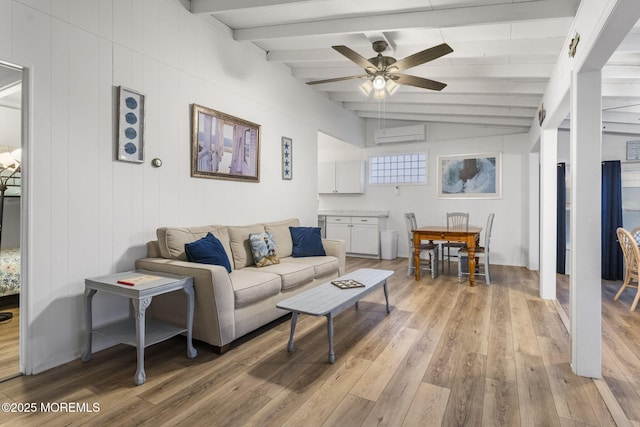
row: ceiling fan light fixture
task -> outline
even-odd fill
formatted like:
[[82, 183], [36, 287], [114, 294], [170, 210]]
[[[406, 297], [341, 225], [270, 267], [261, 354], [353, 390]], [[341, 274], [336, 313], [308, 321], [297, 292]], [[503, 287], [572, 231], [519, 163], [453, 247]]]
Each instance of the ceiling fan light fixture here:
[[386, 90], [389, 95], [393, 95], [398, 89], [401, 86], [391, 79], [388, 79], [386, 82]]
[[385, 98], [386, 94], [384, 89], [380, 90], [375, 90], [373, 94], [373, 98], [376, 99], [380, 100]]
[[383, 90], [385, 88], [386, 82], [385, 78], [381, 75], [377, 75], [373, 80], [372, 85], [373, 83], [373, 88], [377, 91]]
[[371, 93], [373, 89], [373, 85], [370, 79], [361, 84], [359, 87], [362, 92], [365, 96], [367, 96]]

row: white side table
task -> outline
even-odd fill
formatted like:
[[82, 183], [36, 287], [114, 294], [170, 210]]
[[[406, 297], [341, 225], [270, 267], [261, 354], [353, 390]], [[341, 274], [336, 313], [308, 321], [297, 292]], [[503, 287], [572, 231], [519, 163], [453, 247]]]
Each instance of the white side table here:
[[[134, 378], [134, 384], [139, 385], [144, 383], [146, 379], [144, 368], [144, 348], [162, 341], [187, 331], [187, 356], [195, 359], [197, 352], [192, 343], [192, 332], [194, 308], [194, 298], [193, 279], [189, 277], [139, 270], [103, 276], [85, 279], [85, 303], [87, 330], [87, 347], [81, 359], [85, 362], [91, 360], [93, 334], [97, 334], [117, 342], [137, 347], [137, 368]], [[152, 297], [177, 290], [183, 290], [187, 296], [187, 329], [182, 327], [150, 319], [145, 321], [145, 311], [151, 303]], [[97, 291], [105, 292], [126, 297], [132, 301], [134, 319], [127, 319], [95, 329], [92, 325], [92, 299]], [[131, 281], [142, 281], [134, 285], [119, 284], [118, 280]]]

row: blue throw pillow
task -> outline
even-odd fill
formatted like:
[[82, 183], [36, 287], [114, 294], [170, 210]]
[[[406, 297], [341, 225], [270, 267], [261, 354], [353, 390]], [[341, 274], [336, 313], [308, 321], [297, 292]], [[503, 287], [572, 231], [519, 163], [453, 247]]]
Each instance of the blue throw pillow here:
[[192, 262], [219, 265], [225, 267], [230, 274], [232, 270], [229, 259], [221, 241], [210, 232], [206, 236], [194, 242], [185, 244], [185, 250], [188, 260]]
[[292, 255], [294, 257], [325, 256], [326, 254], [322, 242], [321, 232], [319, 227], [289, 227], [292, 239], [293, 246]]

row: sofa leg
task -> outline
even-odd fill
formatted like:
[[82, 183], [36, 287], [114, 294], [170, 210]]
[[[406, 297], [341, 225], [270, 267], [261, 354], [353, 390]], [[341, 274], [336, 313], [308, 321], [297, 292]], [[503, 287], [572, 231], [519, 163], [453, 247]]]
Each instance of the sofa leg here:
[[226, 344], [226, 345], [219, 347], [221, 346], [216, 346], [214, 345], [212, 346], [214, 353], [221, 355], [227, 352], [230, 348], [230, 344]]

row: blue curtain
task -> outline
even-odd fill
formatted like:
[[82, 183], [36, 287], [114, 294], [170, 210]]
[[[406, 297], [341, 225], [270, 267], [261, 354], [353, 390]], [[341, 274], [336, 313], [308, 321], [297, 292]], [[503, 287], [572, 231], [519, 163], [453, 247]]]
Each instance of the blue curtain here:
[[619, 280], [623, 279], [623, 255], [621, 249], [617, 240], [616, 229], [622, 226], [621, 166], [620, 161], [603, 161], [602, 166], [602, 224], [601, 228], [602, 250], [602, 278], [609, 280]]
[[560, 274], [565, 274], [566, 256], [566, 168], [565, 163], [558, 163], [557, 166], [557, 242], [556, 268], [556, 272]]

